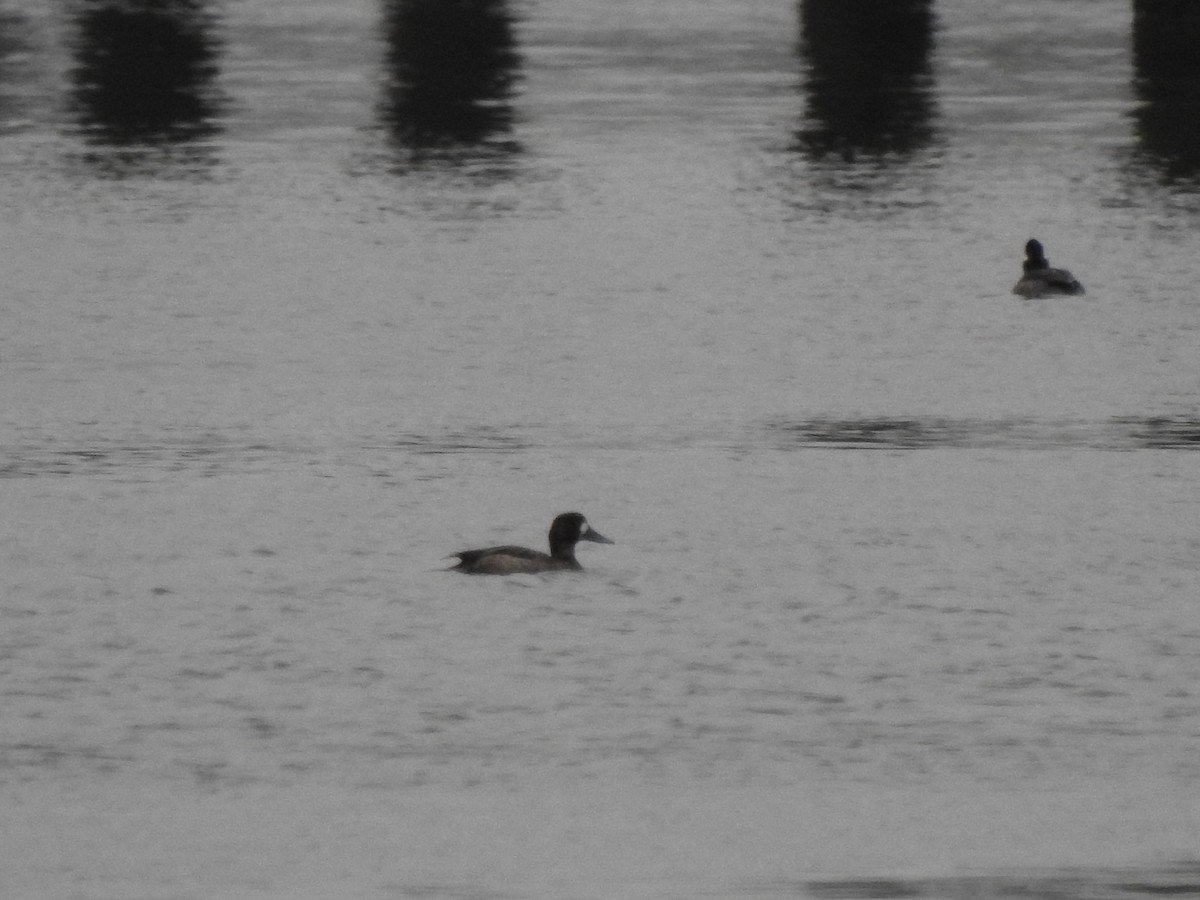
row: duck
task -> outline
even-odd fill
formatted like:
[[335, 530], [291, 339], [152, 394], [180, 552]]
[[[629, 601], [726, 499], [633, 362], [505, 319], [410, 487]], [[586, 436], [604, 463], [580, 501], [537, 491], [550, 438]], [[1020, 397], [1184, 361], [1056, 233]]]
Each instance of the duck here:
[[1068, 270], [1051, 268], [1045, 255], [1043, 245], [1036, 239], [1031, 238], [1025, 245], [1026, 258], [1023, 264], [1023, 275], [1013, 288], [1013, 293], [1029, 299], [1040, 298], [1056, 295], [1083, 295], [1086, 289]]
[[551, 524], [548, 535], [550, 554], [520, 546], [506, 545], [458, 552], [450, 555], [459, 559], [458, 563], [447, 570], [480, 575], [502, 575], [526, 573], [534, 574], [561, 571], [581, 571], [582, 567], [575, 557], [575, 546], [580, 540], [604, 544], [614, 543], [591, 527], [584, 516], [576, 511], [558, 515]]

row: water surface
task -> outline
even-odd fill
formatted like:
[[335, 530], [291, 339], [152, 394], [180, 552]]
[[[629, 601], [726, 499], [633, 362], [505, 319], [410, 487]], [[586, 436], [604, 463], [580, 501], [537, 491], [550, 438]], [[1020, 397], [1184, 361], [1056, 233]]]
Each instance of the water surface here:
[[[902, 3], [882, 22], [863, 3], [520, 3], [326, 2], [179, 3], [5, 4], [0, 13], [0, 148], [6, 327], [0, 334], [0, 481], [5, 495], [0, 645], [0, 774], [5, 882], [20, 896], [507, 897], [1124, 897], [1197, 893], [1198, 554], [1197, 198], [1194, 73], [1154, 63], [1191, 33], [1152, 10], [1111, 1]], [[441, 572], [452, 550], [508, 542], [540, 546], [552, 516], [579, 508], [617, 545], [582, 548], [583, 577], [468, 579]], [[1009, 294], [1030, 235], [1087, 285], [1086, 296], [1030, 302]], [[436, 47], [470, 47], [471, 66], [448, 66]]]

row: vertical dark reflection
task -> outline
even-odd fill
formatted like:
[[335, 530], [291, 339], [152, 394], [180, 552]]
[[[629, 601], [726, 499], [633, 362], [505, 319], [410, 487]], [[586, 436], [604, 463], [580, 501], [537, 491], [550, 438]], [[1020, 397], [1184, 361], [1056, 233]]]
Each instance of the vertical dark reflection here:
[[932, 91], [931, 59], [934, 47], [935, 18], [931, 0], [800, 0], [800, 54], [805, 73], [805, 122], [797, 134], [798, 149], [811, 159], [837, 159], [853, 162], [863, 155], [877, 161], [892, 156], [905, 157], [927, 146], [934, 137], [935, 106]]
[[386, 47], [385, 89], [379, 116], [393, 144], [407, 160], [473, 158], [481, 155], [515, 152], [518, 148], [511, 136], [514, 117], [512, 101], [519, 76], [520, 57], [516, 47], [514, 20], [507, 0], [384, 0], [383, 28]]
[[27, 98], [20, 82], [27, 77], [21, 61], [30, 52], [27, 40], [28, 23], [20, 14], [0, 8], [0, 135], [16, 129], [26, 116]]
[[203, 0], [83, 0], [75, 7], [72, 83], [73, 106], [78, 127], [92, 144], [135, 151], [121, 156], [127, 162], [162, 158], [164, 152], [178, 162], [182, 157], [199, 164], [207, 156], [193, 144], [219, 131], [220, 96], [213, 83], [218, 72], [216, 22]]
[[1143, 161], [1157, 168], [1167, 182], [1195, 180], [1200, 173], [1200, 4], [1194, 0], [1134, 0], [1133, 33], [1134, 89], [1139, 103], [1133, 114]]

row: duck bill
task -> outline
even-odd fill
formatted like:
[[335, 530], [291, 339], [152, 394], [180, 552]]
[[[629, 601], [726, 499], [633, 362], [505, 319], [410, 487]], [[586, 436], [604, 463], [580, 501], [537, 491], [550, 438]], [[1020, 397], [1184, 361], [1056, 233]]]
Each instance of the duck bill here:
[[593, 529], [589, 526], [588, 531], [580, 536], [580, 540], [585, 540], [605, 544], [613, 544], [614, 542]]

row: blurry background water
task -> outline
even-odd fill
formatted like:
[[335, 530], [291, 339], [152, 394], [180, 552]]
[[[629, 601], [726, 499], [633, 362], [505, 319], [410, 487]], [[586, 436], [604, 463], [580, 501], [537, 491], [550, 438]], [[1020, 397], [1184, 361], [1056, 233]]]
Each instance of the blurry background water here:
[[[0, 883], [14, 896], [817, 896], [1200, 894], [1200, 677], [1196, 258], [1200, 258], [1200, 18], [1189, 4], [1092, 0], [513, 2], [509, 0], [130, 0], [0, 1], [0, 223], [6, 279], [0, 349], [3, 592], [0, 596]], [[492, 542], [540, 543], [553, 514], [580, 507], [617, 546], [583, 548], [583, 578], [465, 579], [437, 571], [449, 551]], [[1086, 297], [1027, 302], [1009, 294], [1030, 235], [1088, 286]]]

